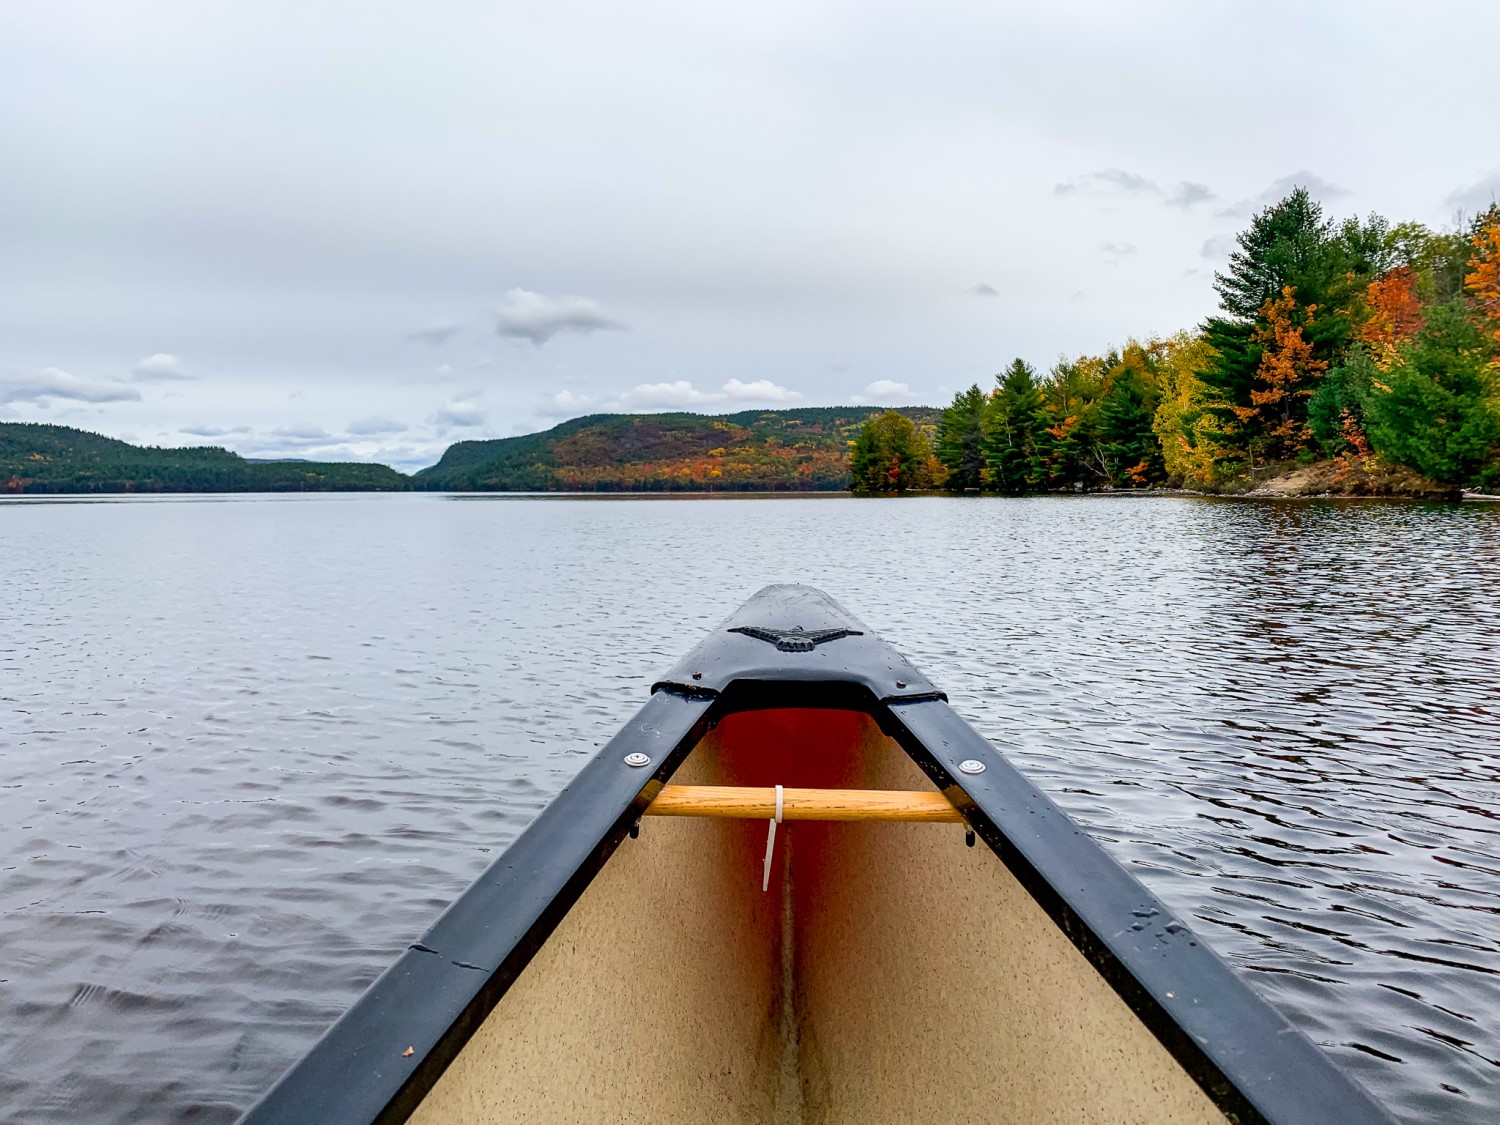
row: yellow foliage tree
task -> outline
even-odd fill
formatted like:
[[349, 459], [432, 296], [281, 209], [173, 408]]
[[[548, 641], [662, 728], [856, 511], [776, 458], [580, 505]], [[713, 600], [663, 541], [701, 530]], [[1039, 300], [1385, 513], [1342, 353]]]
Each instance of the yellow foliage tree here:
[[1157, 376], [1163, 393], [1154, 418], [1153, 429], [1161, 444], [1166, 469], [1169, 476], [1190, 484], [1211, 484], [1227, 475], [1225, 464], [1234, 454], [1211, 436], [1217, 422], [1204, 409], [1215, 401], [1211, 390], [1199, 376], [1217, 354], [1205, 338], [1183, 331], [1163, 341], [1152, 341], [1161, 348]]

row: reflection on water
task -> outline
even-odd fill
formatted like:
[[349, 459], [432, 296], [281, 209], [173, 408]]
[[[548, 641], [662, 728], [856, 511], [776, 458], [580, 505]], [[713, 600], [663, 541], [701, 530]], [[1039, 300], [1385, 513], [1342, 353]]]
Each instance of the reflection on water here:
[[796, 580], [820, 585], [907, 652], [978, 726], [1182, 914], [1263, 993], [1404, 1118], [1480, 1122], [1500, 1116], [1500, 657], [1494, 613], [1500, 578], [1500, 510], [1477, 506], [1104, 499], [866, 501], [825, 498], [679, 500], [313, 496], [0, 505], [0, 1059], [0, 1120], [228, 1121], [241, 1111], [514, 836], [643, 699], [653, 676], [763, 583]]

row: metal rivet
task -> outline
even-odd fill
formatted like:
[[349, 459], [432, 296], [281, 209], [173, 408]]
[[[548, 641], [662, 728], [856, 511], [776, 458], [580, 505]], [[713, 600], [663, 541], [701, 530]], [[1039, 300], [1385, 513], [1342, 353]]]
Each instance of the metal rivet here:
[[906, 681], [902, 680], [896, 680], [896, 688], [905, 688], [907, 685]]
[[624, 761], [628, 766], [639, 768], [644, 767], [650, 764], [651, 760], [646, 754], [639, 752], [633, 752], [625, 756]]
[[985, 771], [985, 764], [975, 759], [966, 759], [959, 764], [959, 770], [965, 774], [976, 775]]
[[692, 679], [696, 681], [702, 679], [702, 671], [692, 672]]

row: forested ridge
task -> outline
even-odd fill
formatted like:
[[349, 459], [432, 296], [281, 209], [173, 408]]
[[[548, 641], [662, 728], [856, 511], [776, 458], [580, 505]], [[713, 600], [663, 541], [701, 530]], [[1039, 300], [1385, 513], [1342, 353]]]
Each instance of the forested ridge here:
[[[850, 483], [850, 449], [866, 419], [881, 412], [876, 408], [851, 406], [741, 412], [713, 417], [689, 413], [596, 415], [571, 420], [543, 433], [486, 441], [461, 442], [449, 448], [438, 464], [415, 475], [414, 487], [439, 490], [547, 491], [825, 491], [847, 489]], [[895, 413], [928, 427], [934, 426], [939, 412], [927, 407], [911, 407]]]
[[0, 422], [0, 494], [62, 493], [185, 492], [381, 491], [405, 490], [410, 484], [405, 476], [383, 465], [346, 462], [253, 462], [219, 447], [160, 448], [139, 446], [70, 427], [43, 424]]
[[1220, 310], [1197, 329], [1060, 361], [1044, 374], [1017, 358], [986, 391], [977, 384], [956, 395], [931, 435], [895, 416], [872, 419], [858, 437], [853, 459], [855, 487], [875, 492], [938, 487], [1006, 493], [1172, 485], [1241, 492], [1270, 475], [1303, 468], [1315, 489], [1343, 493], [1427, 493], [1500, 487], [1500, 207], [1494, 206], [1452, 231], [1436, 232], [1416, 222], [1393, 224], [1379, 215], [1334, 222], [1301, 187], [1255, 216], [1215, 284]]

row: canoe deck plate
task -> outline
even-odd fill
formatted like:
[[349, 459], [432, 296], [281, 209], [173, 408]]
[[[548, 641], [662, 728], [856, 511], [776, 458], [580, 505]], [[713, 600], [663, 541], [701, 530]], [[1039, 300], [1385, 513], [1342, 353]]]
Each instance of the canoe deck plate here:
[[844, 628], [835, 628], [807, 631], [800, 626], [785, 630], [755, 626], [742, 626], [729, 629], [729, 632], [738, 633], [773, 644], [780, 652], [811, 652], [819, 644], [849, 636], [863, 636], [863, 631]]

